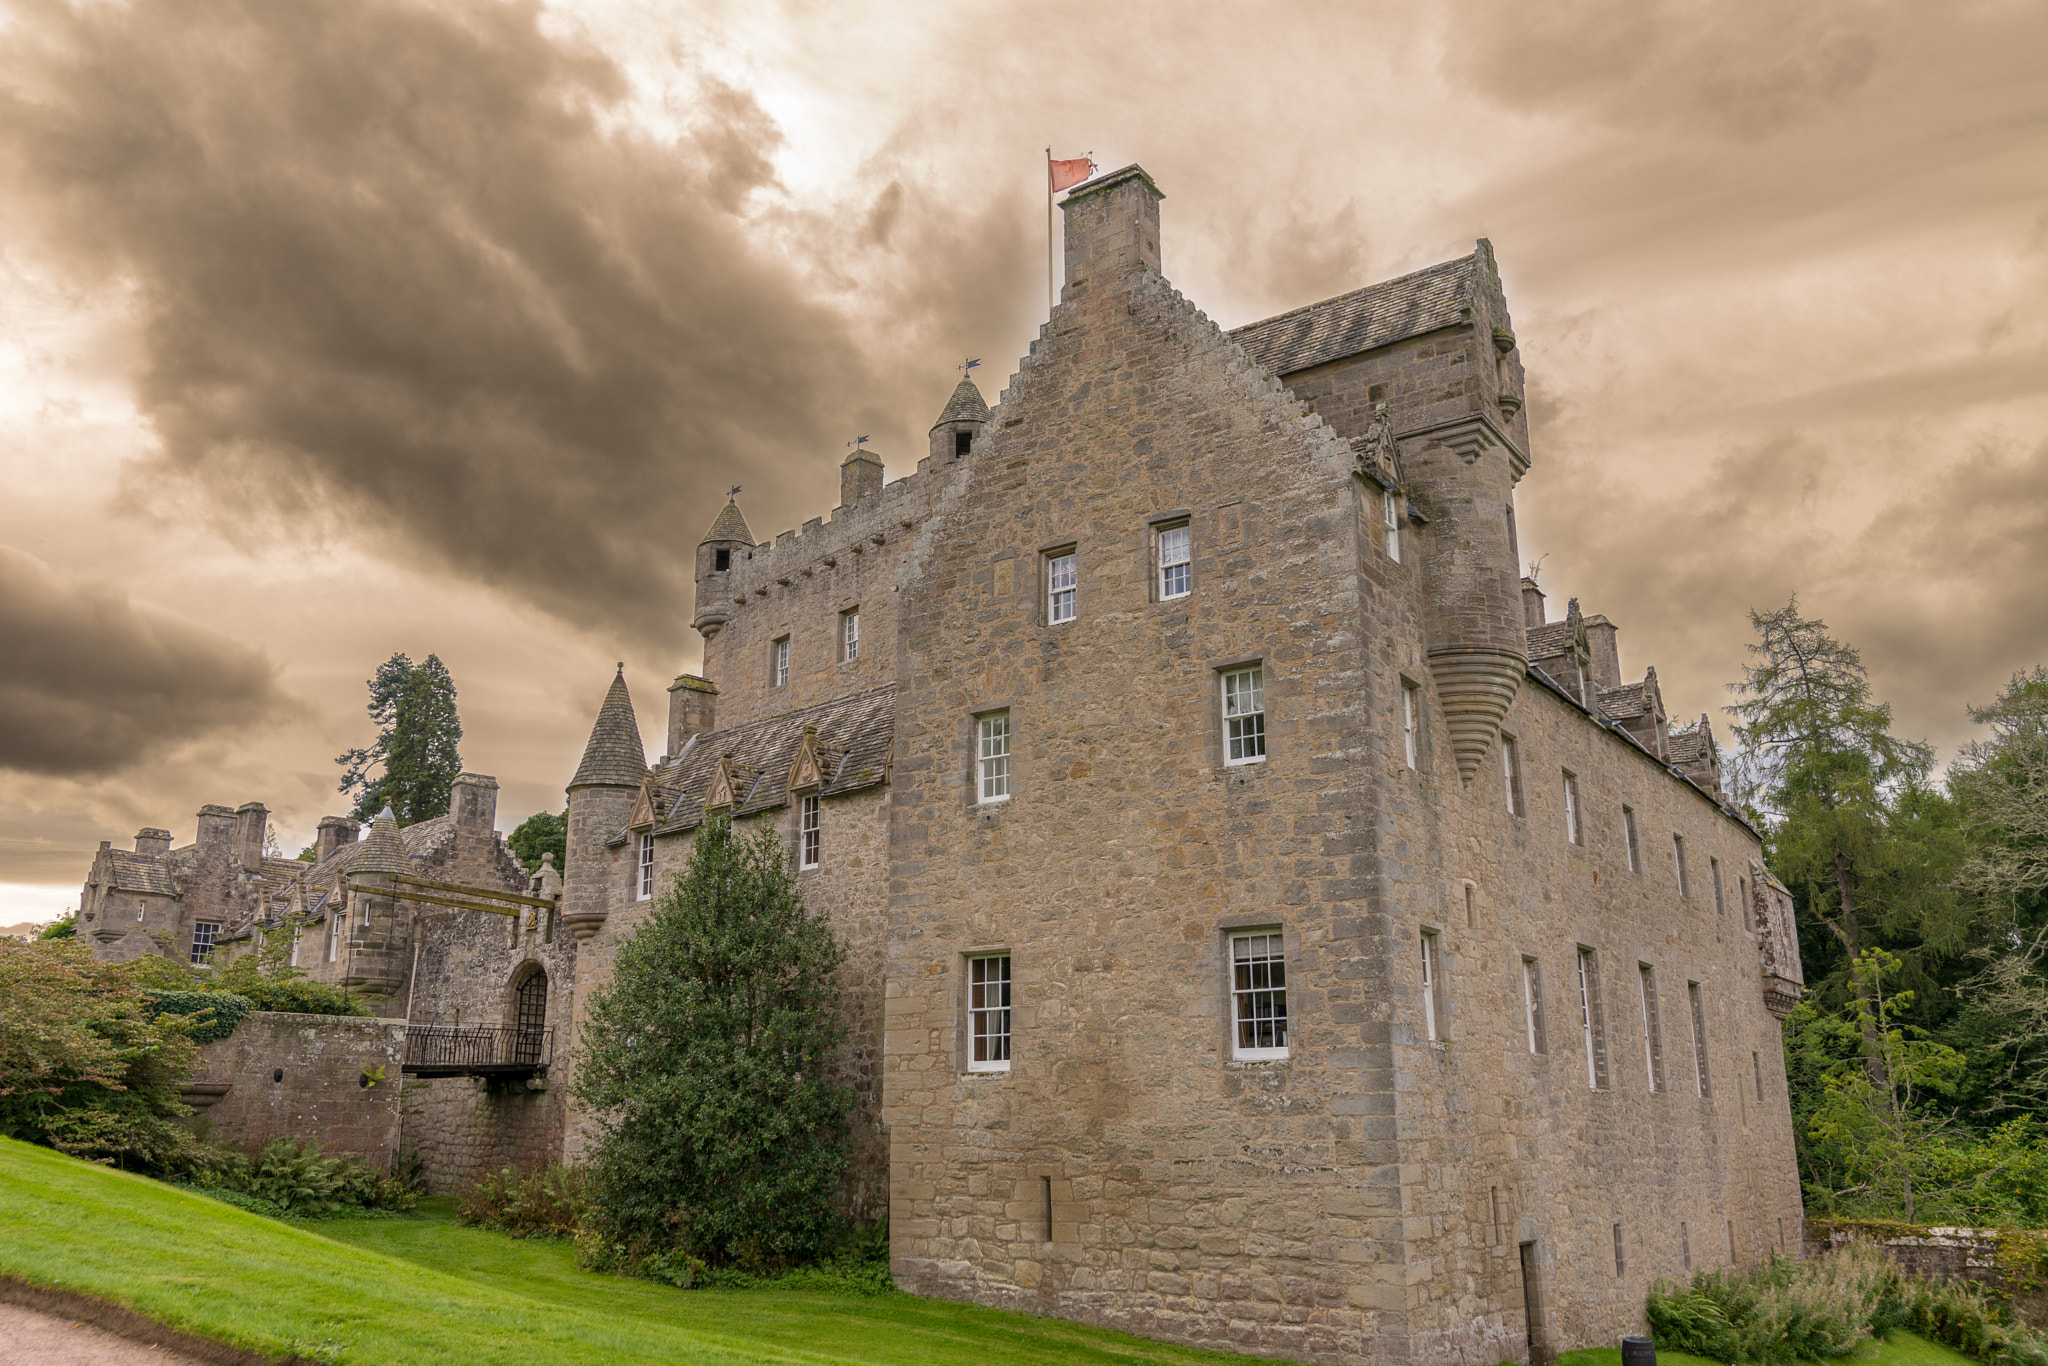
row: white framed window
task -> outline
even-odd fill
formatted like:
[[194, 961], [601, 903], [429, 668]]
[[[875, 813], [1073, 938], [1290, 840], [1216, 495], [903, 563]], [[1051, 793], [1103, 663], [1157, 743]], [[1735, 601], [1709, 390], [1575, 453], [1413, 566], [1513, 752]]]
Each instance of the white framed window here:
[[1705, 1035], [1705, 1027], [1701, 986], [1698, 982], [1688, 982], [1687, 987], [1694, 1056], [1697, 1094], [1702, 1097], [1711, 1096], [1711, 1084]]
[[1401, 687], [1402, 719], [1404, 751], [1406, 766], [1412, 770], [1418, 768], [1418, 725], [1417, 688], [1414, 684], [1404, 681]]
[[1681, 898], [1689, 898], [1690, 894], [1686, 846], [1683, 836], [1674, 833], [1672, 838], [1678, 891]]
[[1419, 934], [1420, 950], [1420, 1001], [1424, 1026], [1424, 1037], [1431, 1041], [1440, 1041], [1444, 1036], [1443, 1027], [1446, 1023], [1441, 996], [1442, 982], [1440, 938], [1437, 932], [1426, 929]]
[[1534, 957], [1524, 956], [1521, 961], [1521, 975], [1524, 1000], [1525, 1027], [1528, 1050], [1532, 1055], [1543, 1055], [1546, 1051], [1543, 1012], [1541, 973], [1539, 962]]
[[207, 964], [218, 940], [221, 923], [200, 921], [194, 923], [190, 954], [190, 962], [195, 965]]
[[1575, 774], [1565, 769], [1562, 773], [1562, 784], [1566, 830], [1568, 841], [1577, 846], [1583, 842], [1578, 787]]
[[1622, 809], [1622, 817], [1628, 871], [1641, 872], [1639, 841], [1636, 817], [1632, 807], [1625, 804]]
[[1005, 802], [1010, 794], [1010, 725], [1007, 711], [980, 717], [977, 724], [977, 763], [978, 803]]
[[790, 659], [790, 640], [785, 636], [773, 642], [771, 653], [771, 673], [772, 685], [777, 688], [786, 687], [789, 681]]
[[1222, 709], [1225, 731], [1225, 760], [1228, 766], [1262, 762], [1266, 756], [1262, 668], [1252, 667], [1225, 672], [1222, 676]]
[[290, 947], [289, 965], [296, 968], [300, 965], [300, 947], [301, 937], [300, 928], [295, 925], [292, 931], [292, 936]]
[[1397, 562], [1401, 561], [1401, 547], [1399, 519], [1399, 501], [1394, 492], [1389, 490], [1382, 493], [1382, 511], [1386, 550], [1390, 559]]
[[1233, 1055], [1238, 1060], [1270, 1060], [1288, 1057], [1288, 1023], [1283, 935], [1277, 929], [1232, 934], [1231, 939], [1233, 1017], [1234, 1026]]
[[850, 662], [858, 660], [860, 644], [860, 614], [857, 608], [841, 613], [841, 656], [843, 661]]
[[800, 801], [800, 827], [799, 831], [800, 867], [807, 869], [816, 868], [820, 865], [821, 849], [820, 800], [816, 794], [803, 795]]
[[1577, 982], [1583, 1046], [1589, 1089], [1601, 1089], [1605, 1068], [1601, 1049], [1597, 963], [1595, 950], [1581, 946], [1577, 951]]
[[337, 960], [339, 942], [344, 908], [338, 905], [329, 915], [329, 920], [326, 950], [326, 961], [331, 964]]
[[641, 834], [638, 846], [636, 868], [636, 900], [650, 900], [653, 895], [655, 874], [654, 837], [650, 831]]
[[1047, 594], [1047, 620], [1049, 624], [1060, 624], [1073, 620], [1076, 614], [1076, 558], [1074, 552], [1066, 552], [1048, 557], [1046, 572]]
[[1159, 594], [1162, 601], [1188, 595], [1191, 591], [1191, 551], [1190, 528], [1184, 524], [1163, 528], [1158, 535]]
[[1649, 1090], [1656, 1092], [1665, 1090], [1661, 1042], [1661, 1025], [1653, 966], [1639, 963], [1639, 987], [1644, 1036], [1646, 1074]]
[[1504, 781], [1506, 808], [1510, 814], [1519, 817], [1525, 814], [1518, 749], [1515, 739], [1510, 736], [1502, 735], [1501, 742], [1502, 772]]
[[968, 960], [970, 1045], [966, 1068], [971, 1072], [1005, 1072], [1010, 1070], [1011, 1048], [1011, 961], [1008, 954], [976, 956]]

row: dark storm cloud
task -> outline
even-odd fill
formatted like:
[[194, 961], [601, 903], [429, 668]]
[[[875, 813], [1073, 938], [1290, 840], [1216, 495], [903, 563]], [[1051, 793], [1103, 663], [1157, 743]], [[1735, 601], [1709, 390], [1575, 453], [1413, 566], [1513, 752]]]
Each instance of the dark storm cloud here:
[[679, 644], [689, 599], [689, 551], [733, 477], [764, 493], [787, 482], [787, 453], [823, 447], [878, 405], [874, 369], [838, 315], [801, 295], [791, 271], [749, 249], [742, 209], [769, 181], [777, 130], [745, 91], [704, 81], [689, 134], [671, 144], [628, 130], [623, 75], [602, 55], [544, 35], [537, 6], [305, 0], [141, 0], [131, 5], [29, 3], [19, 11], [0, 97], [0, 145], [10, 197], [41, 243], [79, 275], [125, 283], [141, 312], [146, 353], [136, 392], [161, 452], [128, 483], [131, 504], [166, 507], [170, 488], [190, 480], [223, 529], [343, 537], [417, 566], [467, 575], [562, 617], [656, 644]]
[[292, 707], [277, 684], [277, 669], [261, 652], [189, 623], [138, 607], [114, 589], [65, 577], [24, 551], [0, 549], [0, 715], [0, 769], [64, 777], [104, 776], [223, 729], [258, 726]]

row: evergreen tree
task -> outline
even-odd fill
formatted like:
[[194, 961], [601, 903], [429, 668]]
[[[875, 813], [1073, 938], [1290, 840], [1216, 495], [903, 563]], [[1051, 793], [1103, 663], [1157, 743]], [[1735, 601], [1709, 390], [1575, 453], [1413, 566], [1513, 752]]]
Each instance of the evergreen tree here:
[[592, 1162], [595, 1228], [605, 1257], [633, 1260], [678, 1250], [718, 1263], [763, 1270], [813, 1259], [840, 1222], [829, 1204], [845, 1169], [851, 1090], [827, 1078], [826, 1069], [843, 1032], [832, 1013], [837, 998], [832, 974], [845, 956], [824, 915], [806, 911], [785, 850], [771, 827], [745, 839], [715, 817], [700, 827], [689, 867], [660, 897], [647, 921], [618, 949], [614, 978], [593, 999], [576, 1072], [576, 1093], [600, 1120]]
[[370, 747], [351, 749], [335, 759], [345, 769], [338, 791], [358, 793], [353, 815], [358, 821], [372, 820], [387, 804], [403, 826], [447, 813], [452, 781], [462, 772], [459, 747], [462, 731], [456, 707], [456, 690], [445, 666], [434, 654], [415, 666], [404, 653], [394, 653], [366, 684], [370, 695], [366, 713], [380, 728], [377, 740]]
[[554, 866], [559, 874], [564, 870], [566, 860], [567, 810], [559, 814], [543, 812], [535, 813], [520, 824], [508, 838], [508, 846], [529, 874], [538, 874], [542, 865], [542, 856], [551, 852], [554, 856]]

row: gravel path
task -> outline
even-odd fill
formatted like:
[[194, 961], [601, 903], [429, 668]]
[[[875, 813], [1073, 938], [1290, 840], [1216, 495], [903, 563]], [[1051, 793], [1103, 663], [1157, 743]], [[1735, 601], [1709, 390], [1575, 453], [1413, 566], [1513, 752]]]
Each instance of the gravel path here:
[[171, 1366], [200, 1366], [192, 1358], [128, 1341], [91, 1326], [12, 1305], [0, 1304], [0, 1366]]

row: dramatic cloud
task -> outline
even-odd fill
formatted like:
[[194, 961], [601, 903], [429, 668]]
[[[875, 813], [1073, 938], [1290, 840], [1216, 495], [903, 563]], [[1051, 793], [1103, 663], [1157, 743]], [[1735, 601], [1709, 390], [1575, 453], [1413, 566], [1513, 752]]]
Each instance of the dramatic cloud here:
[[34, 557], [0, 545], [0, 702], [0, 769], [63, 777], [98, 776], [130, 768], [183, 744], [229, 728], [257, 726], [290, 708], [276, 681], [277, 669], [260, 652], [170, 615], [138, 607], [112, 588], [66, 577]]

